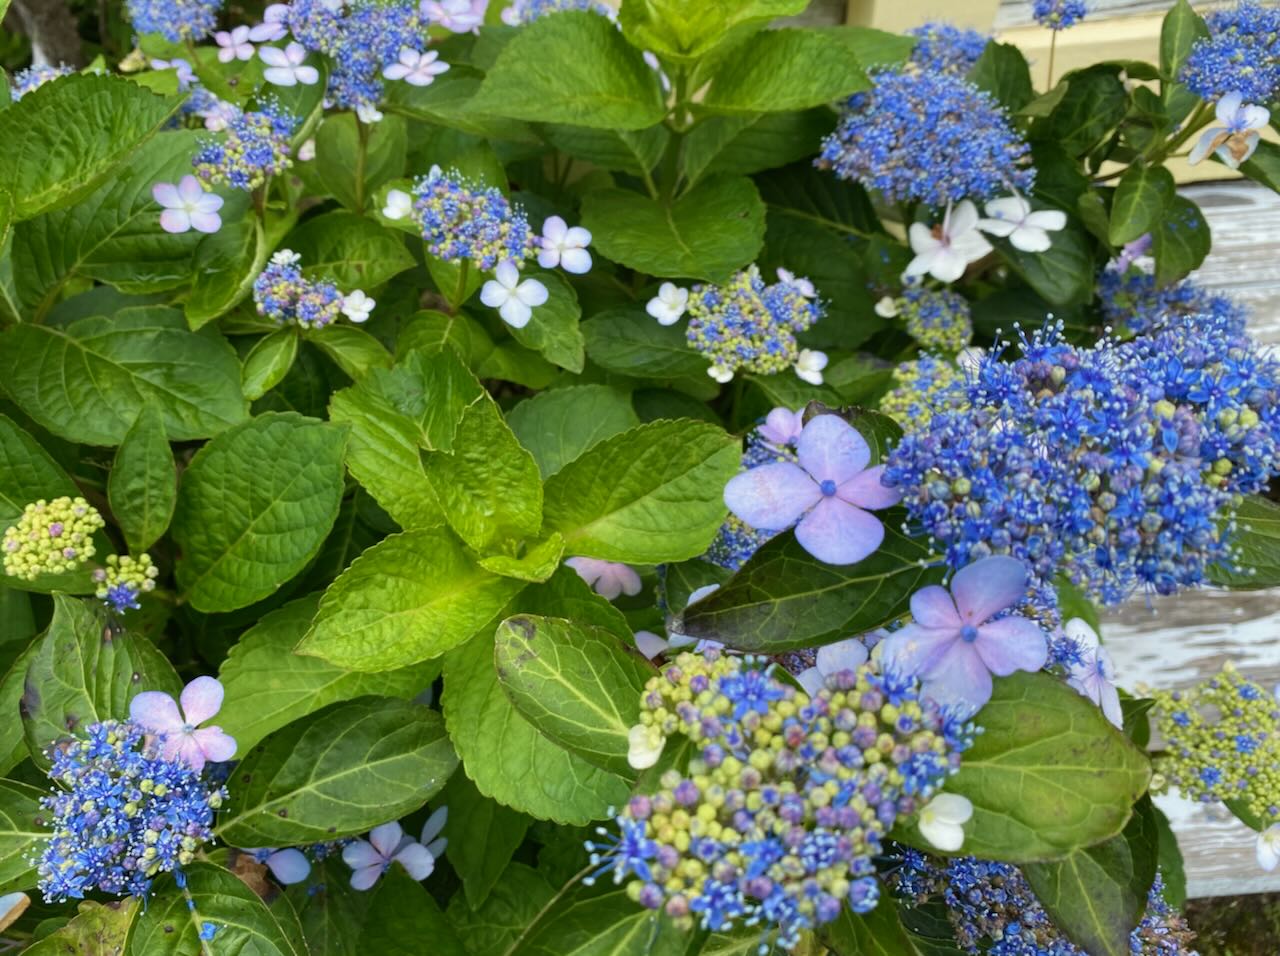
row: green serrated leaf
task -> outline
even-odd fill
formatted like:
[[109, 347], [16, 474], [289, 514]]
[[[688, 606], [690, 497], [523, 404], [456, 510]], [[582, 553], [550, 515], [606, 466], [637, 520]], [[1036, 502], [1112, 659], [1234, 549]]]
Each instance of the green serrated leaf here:
[[193, 261], [194, 274], [191, 291], [184, 305], [186, 320], [192, 329], [198, 329], [229, 311], [249, 296], [254, 281], [266, 265], [275, 243], [276, 231], [281, 235], [287, 232], [289, 223], [278, 223], [269, 236], [260, 218], [253, 216], [226, 223], [218, 233], [208, 237], [198, 246]]
[[1101, 956], [1130, 956], [1130, 934], [1146, 911], [1148, 894], [1156, 875], [1159, 839], [1154, 807], [1149, 797], [1145, 795], [1134, 809], [1133, 815], [1121, 834], [1052, 862], [1024, 864], [1022, 870], [1035, 894], [1054, 922], [1068, 938], [1089, 953]]
[[157, 404], [148, 404], [142, 409], [117, 450], [108, 479], [108, 497], [112, 512], [128, 543], [130, 551], [135, 554], [145, 551], [165, 533], [173, 516], [177, 495], [177, 474], [175, 461], [165, 432], [163, 413]]
[[816, 153], [823, 137], [830, 133], [834, 125], [834, 114], [825, 107], [796, 112], [708, 116], [692, 128], [685, 137], [680, 154], [681, 168], [685, 179], [692, 185], [709, 176], [720, 175], [736, 176], [747, 175], [797, 162]]
[[152, 401], [161, 405], [168, 437], [176, 441], [206, 438], [247, 418], [248, 408], [240, 388], [241, 369], [232, 348], [213, 331], [194, 333], [187, 329], [178, 311], [161, 307], [141, 307], [122, 310], [112, 318], [96, 317], [75, 321], [63, 329], [29, 325], [16, 326], [0, 337], [0, 373], [9, 396], [44, 428], [71, 441], [110, 446], [120, 443], [143, 407]]
[[140, 902], [132, 897], [106, 903], [87, 901], [79, 903], [76, 914], [70, 921], [47, 936], [43, 937], [23, 952], [29, 956], [118, 956], [124, 952], [134, 922], [143, 908]]
[[147, 639], [127, 633], [108, 633], [105, 614], [100, 605], [55, 593], [51, 624], [29, 660], [20, 707], [25, 737], [33, 760], [41, 769], [50, 766], [44, 750], [69, 734], [80, 733], [91, 723], [107, 719], [126, 720], [131, 699], [142, 690], [159, 690], [177, 697], [182, 686], [171, 664]]
[[436, 657], [469, 639], [524, 587], [524, 582], [499, 576], [481, 568], [448, 531], [409, 531], [388, 537], [357, 559], [326, 591], [312, 626], [298, 646], [298, 653], [319, 657], [339, 666], [366, 671], [384, 671]]
[[1006, 239], [994, 239], [992, 243], [997, 252], [1014, 271], [1018, 273], [1039, 296], [1052, 305], [1062, 307], [1082, 304], [1092, 297], [1094, 285], [1094, 266], [1090, 244], [1078, 227], [1069, 223], [1065, 229], [1053, 233], [1051, 249], [1040, 253], [1029, 253], [1017, 249]]
[[574, 288], [560, 275], [552, 272], [533, 270], [527, 273], [528, 277], [541, 282], [548, 291], [548, 301], [535, 309], [529, 323], [520, 328], [511, 328], [512, 336], [525, 346], [540, 353], [550, 361], [571, 372], [581, 373], [584, 362], [584, 341], [579, 325], [581, 310]]
[[700, 421], [655, 421], [601, 441], [547, 480], [543, 510], [546, 528], [564, 534], [567, 553], [632, 563], [657, 563], [695, 557], [707, 548], [724, 518], [723, 488], [740, 466], [740, 442], [717, 427]]
[[447, 915], [458, 936], [465, 941], [469, 956], [503, 956], [525, 928], [556, 895], [556, 888], [537, 870], [520, 862], [511, 862], [502, 872], [490, 895], [481, 903], [469, 904], [462, 894], [455, 894], [448, 906]]
[[481, 794], [464, 773], [454, 773], [441, 796], [441, 801], [450, 808], [448, 818], [443, 834], [452, 848], [448, 859], [462, 880], [467, 904], [473, 908], [481, 906], [501, 876], [523, 839], [531, 821], [529, 817], [512, 810]]
[[165, 874], [157, 879], [147, 905], [137, 918], [129, 944], [128, 956], [201, 956], [209, 950], [199, 937], [204, 923], [212, 923], [216, 929], [216, 947], [219, 952], [251, 954], [255, 956], [308, 956], [298, 951], [271, 911], [249, 886], [228, 870], [210, 863], [195, 862], [182, 868], [187, 890], [197, 907], [189, 909], [187, 895], [177, 887], [173, 874]]
[[731, 38], [739, 39], [776, 18], [800, 14], [807, 5], [807, 0], [680, 0], [647, 0], [623, 4], [619, 19], [624, 34], [637, 48], [656, 51], [659, 55], [681, 62], [693, 62]]
[[897, 529], [902, 520], [892, 511], [881, 516], [885, 526], [885, 541], [872, 555], [855, 565], [829, 566], [810, 556], [789, 533], [770, 540], [720, 590], [698, 602], [684, 615], [683, 632], [693, 637], [718, 640], [741, 650], [770, 653], [829, 643], [885, 625], [906, 612], [910, 596], [921, 587], [942, 580], [943, 568], [924, 566], [929, 550], [916, 540], [903, 536]]
[[35, 869], [31, 861], [33, 852], [37, 844], [48, 839], [49, 833], [43, 819], [45, 812], [39, 802], [48, 792], [14, 780], [0, 780], [0, 891], [31, 888], [36, 882]]
[[299, 335], [296, 327], [283, 327], [259, 339], [245, 358], [242, 373], [242, 391], [246, 398], [254, 402], [276, 386], [288, 373], [296, 359], [299, 347]]
[[1036, 138], [1054, 141], [1073, 156], [1081, 156], [1091, 151], [1122, 121], [1128, 110], [1129, 96], [1118, 77], [1118, 68], [1102, 65], [1073, 73], [1068, 87], [1060, 102], [1047, 119], [1038, 121], [1032, 131]]
[[1011, 113], [1016, 113], [1028, 105], [1035, 97], [1030, 71], [1026, 58], [1014, 44], [991, 41], [986, 46], [981, 55], [968, 74], [968, 80], [980, 89], [988, 92]]
[[426, 662], [375, 674], [345, 670], [319, 659], [295, 654], [294, 649], [307, 631], [319, 603], [319, 594], [293, 601], [267, 615], [253, 627], [244, 632], [220, 666], [218, 675], [225, 688], [224, 702], [218, 716], [218, 724], [237, 741], [239, 752], [246, 753], [265, 737], [283, 726], [339, 701], [376, 694], [388, 697], [411, 699], [427, 689], [439, 674], [439, 663]]
[[870, 87], [867, 75], [846, 44], [831, 32], [791, 28], [760, 31], [741, 44], [718, 66], [701, 98], [700, 106], [713, 111], [749, 114], [801, 110], [833, 102]]
[[1196, 204], [1185, 196], [1175, 196], [1165, 214], [1152, 229], [1152, 251], [1156, 264], [1155, 274], [1158, 284], [1168, 284], [1178, 280], [1200, 266], [1208, 254], [1211, 244], [1210, 226]]
[[1130, 167], [1119, 180], [1112, 203], [1110, 219], [1109, 239], [1112, 246], [1121, 246], [1151, 231], [1165, 215], [1176, 194], [1176, 185], [1172, 174], [1162, 166], [1151, 167], [1139, 163]]
[[610, 632], [564, 620], [532, 616], [515, 616], [501, 623], [495, 635], [495, 663], [500, 684], [518, 711], [546, 737], [590, 763], [626, 778], [635, 774], [627, 760], [629, 730], [638, 722], [641, 691], [654, 670], [637, 655], [629, 654]]
[[434, 353], [410, 351], [389, 371], [374, 369], [355, 386], [335, 393], [330, 402], [330, 419], [352, 426], [347, 461], [350, 472], [405, 530], [436, 527], [444, 523], [444, 514], [426, 475], [421, 453], [425, 449], [449, 450], [464, 409], [477, 400], [484, 391], [451, 347]]
[[712, 398], [719, 389], [707, 374], [708, 361], [688, 345], [684, 329], [678, 325], [661, 326], [639, 308], [624, 308], [604, 311], [582, 324], [587, 352], [593, 362], [605, 369], [632, 377], [668, 384], [701, 398]]
[[[454, 62], [447, 73], [437, 76], [431, 84], [421, 87], [405, 83], [388, 83], [382, 109], [419, 121], [438, 125], [488, 139], [530, 143], [537, 142], [537, 136], [529, 125], [519, 120], [482, 114], [472, 107], [472, 101], [481, 86], [483, 75], [479, 70]], [[484, 40], [505, 26], [486, 26]]]
[[1175, 79], [1189, 56], [1197, 40], [1209, 37], [1209, 30], [1203, 18], [1195, 12], [1188, 0], [1176, 0], [1166, 15], [1162, 23], [1160, 42], [1160, 73], [1165, 80], [1171, 81]]
[[1229, 538], [1238, 555], [1229, 567], [1215, 565], [1210, 568], [1210, 577], [1214, 583], [1239, 590], [1256, 590], [1280, 585], [1280, 505], [1258, 495], [1246, 495], [1236, 512], [1236, 532]]
[[[619, 806], [631, 793], [627, 780], [595, 767], [544, 737], [517, 711], [497, 680], [493, 634], [482, 632], [446, 656], [443, 707], [449, 732], [467, 773], [481, 793], [530, 816], [578, 826], [603, 817], [610, 806]], [[523, 613], [562, 617], [604, 628], [623, 639], [631, 636], [622, 614], [593, 593], [570, 568], [561, 568], [548, 582], [528, 588], [503, 614]]]
[[329, 357], [351, 379], [359, 382], [370, 370], [389, 368], [392, 364], [392, 357], [383, 344], [375, 337], [362, 329], [346, 325], [330, 325], [321, 329], [313, 330], [308, 339]]
[[546, 124], [538, 130], [550, 144], [560, 151], [605, 169], [616, 170], [642, 176], [647, 174], [655, 167], [666, 148], [670, 135], [666, 127], [661, 125], [634, 131], [605, 129], [557, 124]]
[[181, 552], [176, 569], [177, 580], [193, 607], [204, 612], [231, 611], [263, 599], [301, 571], [316, 554], [336, 519], [343, 492], [343, 455], [346, 429], [291, 413], [264, 414], [217, 436], [195, 455], [183, 476], [173, 523], [173, 537]]
[[592, 12], [565, 11], [563, 15], [541, 18], [521, 29], [503, 48], [469, 107], [479, 113], [537, 122], [560, 123], [608, 129], [635, 130], [652, 127], [664, 118], [666, 108], [657, 74], [646, 65], [639, 50], [633, 49], [610, 21]]
[[589, 886], [574, 878], [564, 885], [504, 952], [504, 956], [564, 956], [567, 952], [580, 956], [685, 956], [690, 946], [689, 933], [677, 928], [670, 919], [635, 904], [624, 887], [603, 879]]
[[407, 147], [406, 125], [401, 117], [393, 115], [371, 125], [360, 123], [354, 113], [342, 112], [327, 116], [316, 133], [315, 170], [325, 190], [351, 211], [362, 214], [367, 210], [369, 199], [381, 184], [405, 174]]
[[543, 493], [538, 468], [531, 454], [522, 447], [506, 423], [496, 403], [486, 393], [464, 410], [450, 452], [438, 451], [427, 454], [423, 465], [452, 529], [476, 551], [486, 555], [507, 541], [536, 535], [542, 524]]
[[238, 763], [229, 782], [230, 799], [219, 812], [216, 833], [234, 846], [273, 846], [320, 842], [359, 833], [417, 809], [442, 788], [458, 762], [438, 713], [419, 704], [388, 697], [365, 697], [335, 705], [293, 722], [266, 737]]
[[1073, 851], [1119, 835], [1129, 820], [1134, 802], [1145, 792], [1152, 772], [1150, 762], [1092, 703], [1054, 677], [1041, 673], [1019, 673], [995, 680], [992, 698], [973, 720], [985, 729], [964, 757], [960, 771], [947, 782], [947, 790], [968, 797], [975, 807], [972, 821], [966, 825], [965, 854], [1016, 863], [1061, 859]]
[[7, 145], [0, 157], [0, 182], [4, 182], [14, 201], [14, 220], [21, 220], [71, 204], [91, 193], [169, 121], [181, 103], [181, 98], [161, 96], [116, 75], [78, 74], [39, 87], [0, 113], [0, 141]]
[[706, 180], [673, 202], [660, 201], [630, 190], [607, 189], [589, 193], [583, 201], [582, 220], [593, 236], [593, 245], [604, 257], [640, 272], [667, 277], [687, 277], [716, 283], [753, 261], [763, 244], [765, 208], [753, 183], [744, 177], [726, 177]]
[[[113, 177], [76, 204], [24, 221], [14, 231], [12, 250], [16, 290], [26, 313], [37, 320], [44, 316], [76, 278], [89, 278], [110, 284], [127, 293], [155, 292], [179, 286], [190, 279], [192, 256], [203, 235], [195, 231], [170, 235], [159, 227], [159, 207], [152, 196], [151, 187], [158, 182], [175, 182], [191, 169], [191, 158], [200, 135], [193, 131], [173, 131], [155, 136], [134, 154], [122, 174]], [[246, 203], [232, 196], [220, 213], [228, 222], [243, 214]]]
[[516, 438], [533, 456], [544, 478], [554, 474], [598, 442], [639, 424], [628, 394], [616, 388], [603, 385], [580, 385], [543, 392], [517, 404], [507, 416], [507, 421]]
[[300, 255], [304, 277], [331, 280], [345, 293], [360, 289], [370, 292], [396, 275], [414, 267], [414, 260], [399, 235], [381, 227], [372, 220], [341, 209], [304, 221], [285, 238], [284, 245]]
[[519, 557], [501, 554], [490, 555], [479, 559], [480, 566], [496, 574], [530, 582], [541, 582], [546, 580], [553, 574], [560, 563], [564, 550], [564, 541], [561, 535], [553, 532], [546, 539], [531, 546]]

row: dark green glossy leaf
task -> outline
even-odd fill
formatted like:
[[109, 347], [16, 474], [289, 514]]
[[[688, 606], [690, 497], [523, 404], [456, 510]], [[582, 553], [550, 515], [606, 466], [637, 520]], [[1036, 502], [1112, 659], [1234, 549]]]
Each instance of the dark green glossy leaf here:
[[1176, 78], [1197, 40], [1209, 37], [1209, 31], [1202, 17], [1195, 12], [1188, 0], [1176, 0], [1163, 20], [1160, 41], [1160, 73], [1167, 81]]
[[1027, 60], [1020, 50], [1011, 43], [988, 42], [982, 54], [968, 74], [968, 80], [979, 88], [989, 93], [1012, 114], [1020, 111], [1032, 101], [1035, 95]]
[[467, 904], [474, 908], [483, 904], [522, 841], [531, 821], [529, 817], [510, 809], [480, 793], [464, 773], [454, 773], [441, 796], [441, 802], [450, 808], [444, 834], [449, 841], [449, 861], [462, 880]]
[[941, 582], [944, 568], [920, 566], [929, 554], [927, 547], [899, 533], [900, 512], [879, 513], [885, 524], [885, 541], [871, 556], [856, 564], [844, 566], [825, 565], [807, 553], [790, 533], [783, 533], [763, 546], [734, 577], [712, 595], [696, 603], [685, 615], [682, 631], [690, 636], [716, 640], [743, 651], [773, 653], [834, 642], [849, 635], [877, 629], [907, 612], [909, 596], [924, 585]]
[[321, 842], [359, 833], [419, 808], [443, 787], [457, 762], [439, 714], [419, 704], [387, 697], [365, 697], [331, 706], [272, 733], [239, 761], [228, 784], [231, 796], [218, 815], [218, 835], [234, 846], [276, 846]]
[[175, 462], [165, 431], [163, 415], [157, 404], [147, 404], [139, 414], [117, 451], [108, 480], [108, 494], [112, 512], [133, 553], [144, 552], [167, 531], [175, 507], [177, 494], [177, 475]]
[[1151, 231], [1166, 213], [1175, 196], [1176, 187], [1172, 174], [1162, 166], [1150, 166], [1135, 164], [1128, 169], [1118, 182], [1111, 209], [1109, 237], [1112, 246], [1121, 246]]
[[1201, 265], [1209, 251], [1211, 242], [1210, 227], [1196, 204], [1184, 196], [1176, 196], [1163, 216], [1152, 230], [1153, 243], [1152, 250], [1156, 263], [1156, 278], [1159, 283], [1168, 284], [1182, 278]]
[[1254, 590], [1280, 585], [1280, 505], [1258, 495], [1249, 495], [1244, 498], [1236, 513], [1236, 530], [1230, 539], [1238, 554], [1229, 567], [1215, 565], [1210, 570], [1211, 579], [1216, 583], [1240, 590]]

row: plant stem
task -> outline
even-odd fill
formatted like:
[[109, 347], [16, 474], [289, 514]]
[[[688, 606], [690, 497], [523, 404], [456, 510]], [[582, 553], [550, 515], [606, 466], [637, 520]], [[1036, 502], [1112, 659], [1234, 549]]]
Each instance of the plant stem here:
[[368, 141], [370, 133], [370, 128], [356, 117], [357, 135], [357, 150], [355, 172], [355, 198], [356, 212], [363, 217], [365, 211], [365, 177]]
[[1050, 91], [1053, 87], [1053, 79], [1056, 48], [1056, 41], [1058, 33], [1056, 29], [1051, 31], [1051, 38], [1048, 65], [1048, 72], [1046, 89]]

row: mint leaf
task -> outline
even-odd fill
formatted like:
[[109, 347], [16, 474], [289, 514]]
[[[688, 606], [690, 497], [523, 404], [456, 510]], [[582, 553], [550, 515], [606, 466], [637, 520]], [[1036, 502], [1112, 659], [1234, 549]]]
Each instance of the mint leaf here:
[[220, 434], [197, 453], [184, 474], [173, 522], [173, 537], [181, 552], [176, 569], [176, 579], [194, 608], [206, 612], [227, 611], [247, 606], [269, 595], [303, 569], [320, 548], [336, 518], [343, 491], [342, 457], [345, 443], [344, 429], [291, 413], [268, 413]]
[[311, 629], [297, 647], [299, 653], [316, 656], [341, 667], [370, 671], [384, 671], [433, 658], [466, 641], [497, 614], [525, 584], [484, 571], [448, 531], [410, 531], [388, 537], [357, 559], [326, 591]]
[[754, 260], [763, 243], [765, 210], [753, 183], [747, 178], [708, 179], [672, 203], [656, 200], [630, 190], [606, 189], [589, 193], [583, 200], [582, 221], [592, 233], [594, 247], [606, 258], [642, 273], [671, 278], [685, 277], [719, 283]]
[[241, 758], [228, 783], [232, 795], [219, 814], [217, 835], [234, 846], [273, 846], [320, 842], [359, 833], [417, 809], [442, 788], [457, 762], [438, 713], [418, 704], [386, 697], [366, 697], [334, 705], [277, 730]]
[[566, 553], [639, 564], [681, 560], [703, 553], [724, 519], [723, 487], [740, 468], [740, 441], [709, 423], [681, 420], [656, 422], [636, 427], [598, 443], [546, 481], [543, 511], [547, 530], [560, 531], [566, 539]]
[[110, 446], [120, 443], [143, 407], [151, 401], [161, 405], [168, 437], [176, 441], [207, 438], [247, 418], [248, 409], [240, 388], [240, 365], [224, 338], [213, 332], [189, 332], [177, 310], [157, 306], [123, 309], [113, 317], [84, 318], [61, 329], [30, 325], [16, 326], [0, 337], [0, 373], [9, 396], [40, 425], [71, 441]]

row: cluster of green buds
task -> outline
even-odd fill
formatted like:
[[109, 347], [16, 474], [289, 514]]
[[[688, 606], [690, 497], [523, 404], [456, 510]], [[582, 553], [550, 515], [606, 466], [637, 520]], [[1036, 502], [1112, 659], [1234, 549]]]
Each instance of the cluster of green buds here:
[[961, 374], [957, 367], [943, 359], [925, 353], [916, 359], [899, 364], [892, 373], [893, 388], [880, 399], [880, 410], [895, 419], [904, 430], [917, 430], [926, 425], [936, 410], [949, 409], [956, 396], [952, 387], [961, 381]]
[[1266, 826], [1280, 821], [1280, 705], [1274, 695], [1244, 678], [1229, 661], [1218, 675], [1188, 690], [1156, 692], [1153, 713], [1158, 731], [1165, 740], [1165, 753], [1154, 761], [1160, 782], [1178, 788], [1186, 797], [1204, 802], [1218, 800], [1229, 802]]
[[921, 698], [916, 680], [870, 664], [826, 675], [826, 686], [811, 695], [776, 677], [768, 660], [724, 655], [716, 650], [680, 654], [643, 691], [640, 721], [631, 731], [629, 761], [639, 768], [655, 765], [671, 737], [681, 736], [692, 746], [687, 768], [665, 770], [654, 793], [634, 796], [616, 819], [618, 834], [599, 829], [606, 841], [588, 843], [600, 875], [610, 873], [641, 906], [662, 910], [679, 925], [721, 931], [738, 921], [762, 927], [784, 949], [796, 946], [801, 932], [834, 920], [846, 903], [857, 913], [873, 909], [880, 893], [873, 862], [895, 820], [921, 810], [959, 764], [960, 753], [972, 741], [973, 727], [962, 716], [943, 713], [931, 699]]
[[84, 498], [63, 496], [49, 501], [42, 499], [27, 505], [17, 523], [7, 529], [4, 536], [4, 571], [9, 576], [30, 581], [42, 575], [73, 571], [94, 555], [93, 534], [104, 526], [104, 518]]
[[97, 585], [95, 596], [114, 610], [120, 612], [139, 607], [138, 598], [140, 594], [154, 590], [159, 571], [148, 553], [144, 553], [137, 557], [111, 555], [106, 558], [106, 566], [95, 570], [93, 577]]

